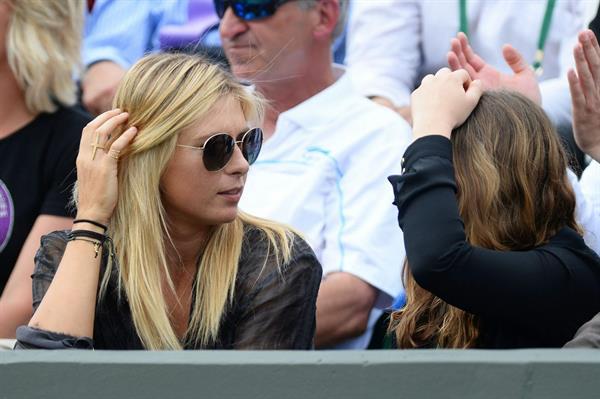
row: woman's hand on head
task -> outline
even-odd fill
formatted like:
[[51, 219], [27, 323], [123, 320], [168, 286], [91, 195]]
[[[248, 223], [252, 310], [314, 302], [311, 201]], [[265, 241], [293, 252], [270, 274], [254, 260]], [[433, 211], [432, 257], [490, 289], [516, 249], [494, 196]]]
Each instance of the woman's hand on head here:
[[89, 123], [83, 130], [77, 161], [78, 191], [78, 207], [77, 218], [82, 218], [94, 220], [100, 223], [107, 224], [113, 212], [117, 202], [118, 184], [117, 178], [119, 153], [131, 142], [137, 133], [137, 129], [132, 126], [127, 129], [109, 146], [108, 144], [121, 129], [127, 120], [128, 114], [117, 109], [101, 114]]
[[434, 75], [428, 75], [424, 77], [421, 84], [411, 95], [411, 110], [413, 122], [413, 135], [414, 139], [429, 135], [442, 135], [449, 138], [453, 129], [464, 122], [476, 106], [483, 92], [480, 80], [472, 81], [465, 70], [459, 70], [452, 72], [447, 68], [442, 68]]

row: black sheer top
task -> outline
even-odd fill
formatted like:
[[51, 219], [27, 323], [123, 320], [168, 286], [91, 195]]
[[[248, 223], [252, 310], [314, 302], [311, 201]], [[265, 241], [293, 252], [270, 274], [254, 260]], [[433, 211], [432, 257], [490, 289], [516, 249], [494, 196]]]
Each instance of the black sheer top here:
[[408, 264], [416, 281], [420, 286], [452, 305], [477, 316], [480, 321], [480, 348], [560, 347], [570, 340], [581, 325], [600, 311], [600, 259], [584, 242], [578, 233], [565, 226], [544, 245], [524, 251], [498, 251], [472, 246], [466, 240], [463, 222], [458, 211], [451, 142], [443, 136], [428, 136], [415, 141], [405, 152], [403, 176], [390, 176], [399, 212], [399, 224], [403, 231]]
[[[245, 233], [236, 281], [233, 301], [224, 313], [218, 339], [209, 346], [201, 348], [186, 345], [184, 349], [312, 349], [315, 329], [316, 298], [321, 279], [322, 269], [312, 250], [304, 240], [294, 234], [290, 263], [278, 265], [272, 251], [267, 258], [268, 240], [260, 229], [246, 225]], [[74, 337], [24, 326], [17, 329], [17, 349], [59, 349], [66, 348], [123, 349], [144, 349], [135, 329], [127, 300], [124, 293], [118, 295], [118, 276], [114, 267], [107, 292], [97, 304], [94, 327], [94, 337]], [[35, 258], [35, 270], [33, 276], [33, 306], [36, 310], [53, 278], [61, 259], [67, 243], [67, 231], [53, 232], [42, 238], [42, 244]], [[104, 270], [106, 259], [104, 259], [101, 274]]]

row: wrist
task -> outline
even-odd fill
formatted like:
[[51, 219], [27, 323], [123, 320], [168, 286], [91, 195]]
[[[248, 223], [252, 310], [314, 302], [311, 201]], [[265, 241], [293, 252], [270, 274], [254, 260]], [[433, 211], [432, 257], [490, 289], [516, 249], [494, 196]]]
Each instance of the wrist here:
[[440, 135], [450, 139], [451, 136], [452, 128], [446, 124], [440, 123], [419, 123], [413, 122], [413, 139], [418, 139], [418, 138], [430, 135]]
[[85, 219], [94, 221], [103, 225], [108, 225], [110, 219], [110, 215], [107, 215], [105, 212], [93, 210], [84, 210], [78, 209], [78, 211], [75, 218], [76, 220], [81, 219]]

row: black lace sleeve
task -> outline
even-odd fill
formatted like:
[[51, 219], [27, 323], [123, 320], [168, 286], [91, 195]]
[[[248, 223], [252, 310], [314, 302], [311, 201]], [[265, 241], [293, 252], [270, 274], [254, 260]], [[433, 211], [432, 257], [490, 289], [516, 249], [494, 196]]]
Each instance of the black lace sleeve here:
[[249, 245], [252, 249], [240, 265], [238, 293], [239, 298], [236, 325], [232, 349], [312, 349], [316, 324], [316, 300], [322, 274], [322, 269], [312, 250], [304, 240], [294, 235], [293, 240], [291, 261], [284, 265], [278, 265], [276, 259], [272, 254], [264, 262], [266, 246], [264, 239], [251, 234], [249, 239], [254, 241]]
[[[35, 312], [40, 304], [52, 281], [63, 256], [67, 242], [67, 231], [57, 231], [42, 237], [41, 241], [41, 245], [36, 254], [34, 272], [32, 276], [32, 287], [33, 311]], [[75, 337], [59, 333], [51, 332], [26, 326], [22, 326], [17, 329], [16, 334], [17, 342], [14, 349], [68, 349], [75, 348], [88, 349], [93, 347], [92, 339], [87, 337]]]

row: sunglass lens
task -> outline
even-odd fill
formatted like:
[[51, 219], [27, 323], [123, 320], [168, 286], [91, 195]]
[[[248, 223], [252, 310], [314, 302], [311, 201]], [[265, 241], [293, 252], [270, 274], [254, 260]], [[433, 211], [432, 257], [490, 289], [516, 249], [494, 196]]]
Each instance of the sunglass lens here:
[[[275, 13], [277, 6], [276, 7], [277, 0], [230, 0], [234, 14], [245, 21], [250, 21], [270, 17]], [[227, 5], [226, 3], [225, 8], [226, 10]], [[225, 10], [223, 10], [224, 15]]]
[[262, 146], [263, 136], [261, 128], [254, 128], [245, 134], [242, 145], [242, 151], [244, 156], [249, 164], [253, 164], [256, 160], [260, 152]]
[[204, 144], [203, 161], [205, 166], [208, 171], [216, 171], [221, 169], [225, 166], [232, 156], [235, 146], [235, 140], [229, 134], [220, 134], [212, 137]]
[[224, 16], [226, 9], [228, 6], [228, 1], [226, 0], [214, 0], [213, 2], [216, 14], [220, 19]]

